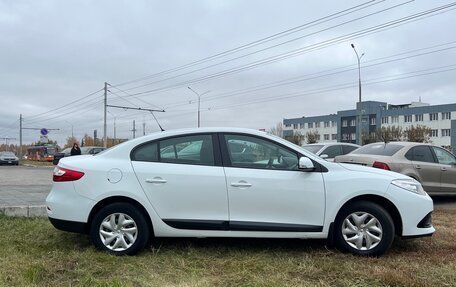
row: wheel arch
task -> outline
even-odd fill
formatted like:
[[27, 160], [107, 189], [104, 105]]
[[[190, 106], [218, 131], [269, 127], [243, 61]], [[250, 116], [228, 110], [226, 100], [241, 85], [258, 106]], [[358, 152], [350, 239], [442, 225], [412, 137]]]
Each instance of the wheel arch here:
[[135, 200], [131, 198], [123, 196], [113, 196], [105, 198], [97, 203], [92, 209], [89, 214], [88, 221], [87, 219], [88, 226], [91, 226], [93, 219], [98, 212], [103, 208], [113, 203], [128, 203], [134, 206], [144, 215], [145, 219], [146, 220], [151, 231], [152, 235], [154, 235], [154, 231], [152, 222], [149, 214], [142, 204]]
[[377, 195], [370, 194], [366, 195], [360, 195], [352, 198], [345, 202], [340, 208], [334, 220], [335, 221], [338, 216], [343, 209], [354, 202], [363, 201], [367, 201], [375, 203], [384, 208], [389, 214], [393, 220], [396, 235], [401, 236], [402, 234], [403, 226], [402, 222], [402, 218], [397, 208], [391, 201], [384, 197]]

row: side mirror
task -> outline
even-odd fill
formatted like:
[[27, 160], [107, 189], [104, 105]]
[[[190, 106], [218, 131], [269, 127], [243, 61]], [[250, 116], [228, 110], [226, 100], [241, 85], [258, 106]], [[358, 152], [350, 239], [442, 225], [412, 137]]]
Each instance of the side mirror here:
[[322, 154], [319, 156], [323, 159], [327, 159], [329, 156], [326, 154]]
[[299, 163], [298, 168], [303, 171], [311, 171], [315, 169], [315, 168], [312, 161], [309, 158], [305, 157], [300, 157], [299, 159]]

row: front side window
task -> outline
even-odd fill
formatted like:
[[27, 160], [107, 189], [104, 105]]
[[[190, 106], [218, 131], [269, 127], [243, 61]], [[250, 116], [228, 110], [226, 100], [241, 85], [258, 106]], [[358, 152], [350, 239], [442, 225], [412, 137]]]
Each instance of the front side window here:
[[230, 159], [232, 167], [247, 168], [266, 169], [289, 170], [298, 170], [298, 154], [269, 141], [250, 136], [238, 135], [225, 135], [225, 141], [227, 146], [229, 159]]
[[434, 151], [439, 163], [441, 164], [450, 165], [456, 165], [456, 160], [455, 156], [443, 149], [438, 147], [432, 147]]

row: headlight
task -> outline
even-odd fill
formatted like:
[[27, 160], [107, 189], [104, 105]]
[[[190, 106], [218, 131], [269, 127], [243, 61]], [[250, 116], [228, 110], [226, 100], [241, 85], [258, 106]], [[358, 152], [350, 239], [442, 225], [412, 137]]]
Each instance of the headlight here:
[[397, 179], [392, 181], [392, 184], [396, 186], [415, 193], [422, 195], [426, 195], [426, 193], [423, 188], [421, 184], [417, 181], [413, 179]]

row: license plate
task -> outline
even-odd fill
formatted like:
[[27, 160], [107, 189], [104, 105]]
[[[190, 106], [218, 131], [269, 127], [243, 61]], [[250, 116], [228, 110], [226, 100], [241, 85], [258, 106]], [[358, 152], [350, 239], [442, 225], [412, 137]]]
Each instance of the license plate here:
[[8, 161], [9, 164], [13, 162], [12, 161]]

